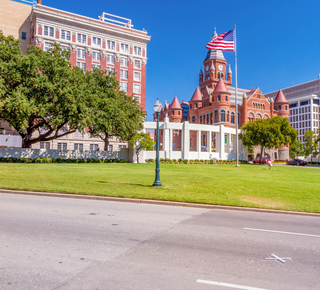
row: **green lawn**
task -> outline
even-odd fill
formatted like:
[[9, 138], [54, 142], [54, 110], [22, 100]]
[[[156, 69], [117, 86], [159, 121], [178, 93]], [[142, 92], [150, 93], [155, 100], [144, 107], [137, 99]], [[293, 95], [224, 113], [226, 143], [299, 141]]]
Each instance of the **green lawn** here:
[[158, 188], [152, 188], [155, 176], [155, 164], [7, 164], [1, 163], [0, 168], [0, 188], [12, 189], [91, 194], [98, 195], [179, 201], [212, 204], [242, 206], [312, 212], [320, 212], [320, 169], [279, 166], [274, 166], [272, 171], [265, 165], [242, 165], [238, 168], [232, 165], [188, 164], [161, 164], [160, 179], [164, 187]]

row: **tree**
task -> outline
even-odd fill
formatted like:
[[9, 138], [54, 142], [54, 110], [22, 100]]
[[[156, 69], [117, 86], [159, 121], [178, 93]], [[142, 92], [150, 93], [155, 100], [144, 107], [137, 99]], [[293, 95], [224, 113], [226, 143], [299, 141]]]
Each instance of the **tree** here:
[[10, 36], [6, 38], [0, 31], [0, 118], [6, 120], [15, 128], [22, 138], [22, 148], [28, 148], [33, 144], [42, 141], [49, 141], [85, 128], [89, 118], [85, 95], [85, 76], [82, 70], [78, 68], [72, 68], [68, 60], [69, 53], [65, 51], [62, 52], [60, 46], [56, 44], [47, 52], [43, 51], [39, 48], [33, 46], [28, 49], [25, 54], [22, 54], [19, 47], [19, 41]]
[[279, 148], [283, 144], [294, 143], [297, 136], [298, 132], [290, 126], [288, 119], [278, 116], [267, 119], [258, 119], [253, 122], [249, 122], [243, 125], [241, 129], [242, 131], [239, 136], [245, 146], [260, 146], [260, 163], [261, 163], [263, 155], [265, 148], [271, 149], [272, 148]]
[[301, 156], [304, 155], [304, 145], [301, 141], [296, 139], [296, 141], [295, 142], [290, 144], [289, 153], [291, 159], [293, 159], [297, 156]]
[[127, 141], [131, 139], [137, 132], [143, 128], [143, 124], [145, 120], [145, 113], [139, 105], [138, 101], [132, 96], [127, 96], [123, 91], [119, 91], [118, 83], [115, 79], [113, 73], [108, 74], [102, 71], [96, 69], [91, 73], [87, 73], [86, 78], [89, 89], [89, 108], [91, 116], [89, 127], [89, 133], [93, 136], [97, 136], [104, 140], [104, 150], [108, 150], [109, 140], [109, 136], [115, 136], [122, 140]]
[[311, 163], [312, 161], [312, 156], [315, 155], [319, 153], [319, 148], [318, 144], [319, 140], [317, 134], [316, 136], [315, 132], [308, 130], [306, 130], [304, 136], [304, 156], [307, 157], [310, 155], [311, 155]]
[[142, 150], [152, 150], [155, 143], [151, 138], [149, 134], [145, 133], [137, 133], [132, 137], [130, 141], [132, 145], [134, 145], [136, 149], [137, 161], [139, 164], [139, 155]]

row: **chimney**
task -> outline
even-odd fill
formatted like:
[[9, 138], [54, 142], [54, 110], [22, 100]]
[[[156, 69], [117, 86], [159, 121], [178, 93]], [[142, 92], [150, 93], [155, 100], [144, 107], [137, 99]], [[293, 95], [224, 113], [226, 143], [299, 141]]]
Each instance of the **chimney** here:
[[42, 5], [42, 0], [37, 0], [37, 4], [38, 4]]

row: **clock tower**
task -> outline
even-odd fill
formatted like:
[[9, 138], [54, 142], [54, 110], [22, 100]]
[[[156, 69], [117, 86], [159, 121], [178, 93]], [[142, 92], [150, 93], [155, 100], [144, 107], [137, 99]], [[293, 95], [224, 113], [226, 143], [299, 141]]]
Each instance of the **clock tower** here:
[[[216, 50], [208, 50], [207, 55], [203, 63], [204, 69], [203, 77], [199, 79], [199, 84], [201, 91], [207, 87], [213, 89], [220, 79], [223, 79], [226, 85], [230, 86], [232, 82], [232, 78], [228, 76], [230, 71], [227, 70], [227, 62], [224, 57], [222, 51]], [[216, 31], [213, 36], [217, 36]]]

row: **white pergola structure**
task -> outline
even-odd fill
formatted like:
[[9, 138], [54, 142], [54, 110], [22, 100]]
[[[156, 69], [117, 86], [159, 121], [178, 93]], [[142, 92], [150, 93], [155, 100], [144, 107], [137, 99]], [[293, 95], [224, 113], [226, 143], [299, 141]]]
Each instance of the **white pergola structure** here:
[[[227, 127], [223, 125], [214, 126], [214, 125], [197, 124], [189, 123], [188, 121], [181, 123], [169, 122], [169, 118], [165, 117], [164, 122], [160, 122], [160, 158], [179, 159], [179, 158], [191, 160], [197, 159], [210, 160], [208, 159], [227, 160], [236, 160], [236, 129]], [[242, 146], [241, 140], [239, 143], [239, 160], [248, 160], [248, 152], [246, 147]], [[143, 151], [140, 159], [142, 163], [147, 159], [153, 159], [157, 156], [155, 151]], [[144, 132], [156, 129], [156, 122], [145, 122], [144, 127]]]

